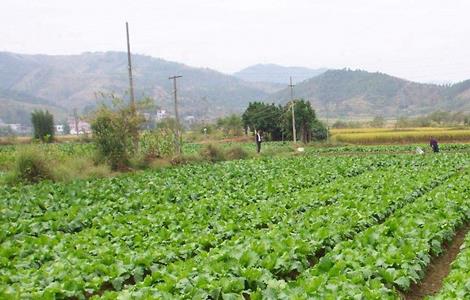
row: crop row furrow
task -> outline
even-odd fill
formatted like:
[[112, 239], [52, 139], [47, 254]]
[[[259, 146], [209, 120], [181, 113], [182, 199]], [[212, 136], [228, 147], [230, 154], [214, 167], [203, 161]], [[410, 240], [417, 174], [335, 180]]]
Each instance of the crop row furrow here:
[[470, 219], [470, 187], [466, 184], [470, 181], [469, 170], [464, 174], [459, 174], [427, 195], [406, 206], [383, 223], [365, 230], [351, 240], [340, 243], [331, 251], [321, 259], [315, 267], [305, 272], [294, 282], [288, 285], [283, 284], [273, 285], [263, 290], [259, 290], [251, 294], [251, 299], [260, 299], [269, 295], [277, 299], [400, 299], [400, 290], [407, 290], [412, 282], [418, 282], [423, 276], [427, 266], [430, 262], [431, 256], [439, 254], [442, 250], [443, 242], [451, 239], [457, 229]]
[[[453, 263], [452, 261], [451, 267], [451, 271], [444, 280], [443, 283], [442, 289], [436, 294], [425, 299], [429, 300], [464, 299], [470, 295], [470, 231], [465, 238], [464, 244], [460, 247], [460, 252]], [[467, 218], [467, 223], [470, 219], [470, 214]]]

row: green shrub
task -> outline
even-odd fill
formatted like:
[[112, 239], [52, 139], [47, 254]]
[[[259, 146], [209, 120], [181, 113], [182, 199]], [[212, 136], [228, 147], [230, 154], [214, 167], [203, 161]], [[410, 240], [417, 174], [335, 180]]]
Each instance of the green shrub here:
[[42, 152], [35, 148], [21, 149], [17, 155], [14, 174], [11, 179], [17, 182], [36, 183], [42, 180], [47, 179], [53, 179], [53, 174], [51, 169], [50, 169], [48, 161], [45, 156]]
[[125, 106], [112, 109], [102, 106], [96, 113], [92, 124], [93, 136], [98, 152], [99, 158], [109, 163], [112, 170], [124, 170], [128, 169], [129, 163], [129, 158], [135, 153], [137, 149], [135, 141], [138, 136], [138, 129], [142, 122], [142, 117], [138, 115], [129, 107]]
[[226, 151], [225, 156], [227, 160], [234, 160], [245, 159], [249, 157], [249, 156], [248, 152], [241, 147], [239, 146], [235, 146], [230, 148]]
[[200, 156], [204, 159], [211, 162], [216, 162], [225, 160], [225, 156], [223, 151], [217, 146], [212, 144], [208, 144], [200, 150]]

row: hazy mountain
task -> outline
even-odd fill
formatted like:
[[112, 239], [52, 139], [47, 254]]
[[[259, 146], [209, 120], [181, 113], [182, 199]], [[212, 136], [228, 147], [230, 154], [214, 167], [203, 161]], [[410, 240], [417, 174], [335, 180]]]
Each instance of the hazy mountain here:
[[246, 68], [233, 74], [235, 76], [243, 80], [251, 82], [262, 82], [278, 84], [278, 86], [282, 88], [289, 84], [290, 77], [292, 76], [293, 82], [296, 83], [306, 80], [324, 73], [327, 69], [322, 68], [320, 69], [313, 69], [301, 67], [287, 67], [274, 64], [258, 64]]
[[63, 120], [68, 116], [66, 110], [45, 99], [36, 97], [25, 93], [8, 90], [0, 90], [0, 119], [6, 123], [14, 123], [29, 124], [31, 116], [30, 112], [36, 109], [47, 109], [56, 116], [56, 119]]
[[[303, 98], [311, 101], [318, 113], [322, 115], [349, 117], [368, 117], [380, 115], [390, 117], [425, 114], [439, 109], [448, 110], [459, 110], [470, 111], [470, 81], [452, 85], [441, 85], [417, 83], [380, 73], [370, 73], [365, 71], [337, 70], [330, 70], [320, 75], [296, 85], [294, 91], [295, 98]], [[290, 90], [287, 88], [270, 96], [271, 101], [286, 103], [290, 97]]]
[[[59, 56], [39, 55], [28, 55], [0, 52], [0, 90], [16, 93], [19, 98], [8, 98], [10, 104], [16, 106], [12, 101], [21, 98], [25, 104], [33, 97], [42, 104], [47, 105], [51, 104], [63, 110], [70, 111], [74, 108], [81, 110], [95, 106], [101, 99], [97, 94], [101, 92], [124, 95], [128, 89], [127, 64], [127, 57], [125, 53], [117, 52], [95, 53], [86, 53], [79, 55], [63, 55]], [[172, 83], [167, 77], [174, 75], [183, 75], [178, 81], [178, 91], [181, 115], [194, 115], [198, 117], [215, 117], [231, 112], [238, 112], [247, 105], [249, 101], [266, 98], [267, 94], [265, 87], [243, 81], [235, 77], [208, 69], [190, 67], [186, 65], [142, 55], [132, 55], [133, 63], [135, 93], [137, 98], [147, 96], [154, 98], [159, 106], [172, 110]], [[25, 107], [24, 111], [29, 111], [29, 107]], [[0, 118], [4, 118], [1, 113]]]
[[[63, 119], [76, 108], [80, 111], [89, 110], [104, 99], [99, 96], [100, 92], [118, 94], [128, 99], [127, 57], [125, 53], [116, 52], [96, 53], [86, 53], [79, 55], [50, 56], [46, 55], [28, 55], [0, 52], [0, 118], [9, 123], [27, 122], [31, 111], [36, 108], [47, 108], [55, 114], [56, 118]], [[299, 77], [294, 77], [295, 86], [294, 93], [295, 97], [310, 100], [320, 116], [326, 116], [328, 110], [329, 116], [356, 117], [370, 117], [378, 115], [389, 117], [424, 114], [438, 109], [470, 111], [470, 80], [452, 85], [423, 84], [409, 81], [380, 73], [371, 73], [363, 71], [339, 70], [330, 70], [300, 83]], [[134, 84], [137, 98], [148, 96], [154, 98], [157, 105], [173, 112], [172, 83], [167, 77], [174, 75], [183, 75], [178, 81], [178, 91], [181, 116], [193, 115], [200, 119], [205, 118], [213, 119], [231, 112], [242, 112], [251, 100], [285, 103], [290, 97], [290, 92], [285, 83], [261, 82], [248, 82], [234, 76], [228, 75], [208, 69], [191, 67], [181, 64], [141, 55], [133, 55]], [[279, 66], [259, 65], [262, 70], [273, 70], [273, 78], [281, 73], [275, 73]]]

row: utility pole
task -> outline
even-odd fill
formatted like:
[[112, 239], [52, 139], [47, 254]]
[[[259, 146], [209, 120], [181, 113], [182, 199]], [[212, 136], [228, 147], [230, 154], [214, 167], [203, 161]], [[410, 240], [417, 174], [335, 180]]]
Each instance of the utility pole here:
[[326, 125], [327, 133], [326, 131], [327, 137], [327, 142], [329, 139], [329, 103], [327, 100], [326, 105]]
[[129, 81], [130, 89], [130, 94], [131, 108], [134, 112], [135, 110], [135, 105], [134, 90], [133, 83], [132, 70], [131, 57], [130, 46], [129, 31], [128, 22], [126, 22], [126, 26], [127, 46], [128, 66]]
[[294, 108], [295, 104], [293, 96], [293, 87], [296, 86], [292, 84], [292, 77], [290, 77], [290, 82], [289, 86], [291, 91], [291, 105], [292, 119], [293, 135], [293, 139], [294, 143], [297, 141], [296, 136], [295, 117]]
[[[136, 118], [136, 107], [134, 93], [133, 79], [132, 74], [131, 53], [130, 48], [129, 29], [128, 22], [126, 22], [126, 27], [127, 47], [128, 67], [130, 95], [130, 104], [131, 114], [133, 118]], [[137, 151], [139, 146], [139, 135], [138, 128], [133, 128], [132, 133], [133, 137], [133, 141], [134, 151]]]
[[169, 80], [173, 80], [174, 96], [174, 103], [175, 115], [176, 123], [175, 138], [176, 152], [181, 155], [180, 135], [179, 131], [180, 127], [178, 111], [177, 98], [177, 89], [176, 80], [177, 78], [181, 78], [183, 76], [173, 76], [169, 77]]
[[78, 124], [78, 119], [77, 110], [75, 107], [73, 111], [74, 113], [74, 117], [75, 129], [77, 137], [79, 135]]

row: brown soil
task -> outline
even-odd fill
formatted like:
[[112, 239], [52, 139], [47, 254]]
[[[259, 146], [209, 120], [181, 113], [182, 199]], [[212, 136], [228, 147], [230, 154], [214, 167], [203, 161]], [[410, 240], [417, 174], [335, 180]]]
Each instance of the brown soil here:
[[451, 267], [451, 263], [453, 262], [460, 251], [460, 247], [464, 241], [466, 235], [470, 228], [470, 224], [466, 224], [459, 229], [453, 239], [453, 240], [444, 244], [444, 250], [442, 254], [432, 259], [430, 264], [427, 268], [423, 280], [417, 284], [413, 284], [408, 292], [404, 293], [402, 298], [408, 300], [424, 299], [422, 298], [432, 295], [438, 292], [441, 288], [445, 277], [449, 274]]

